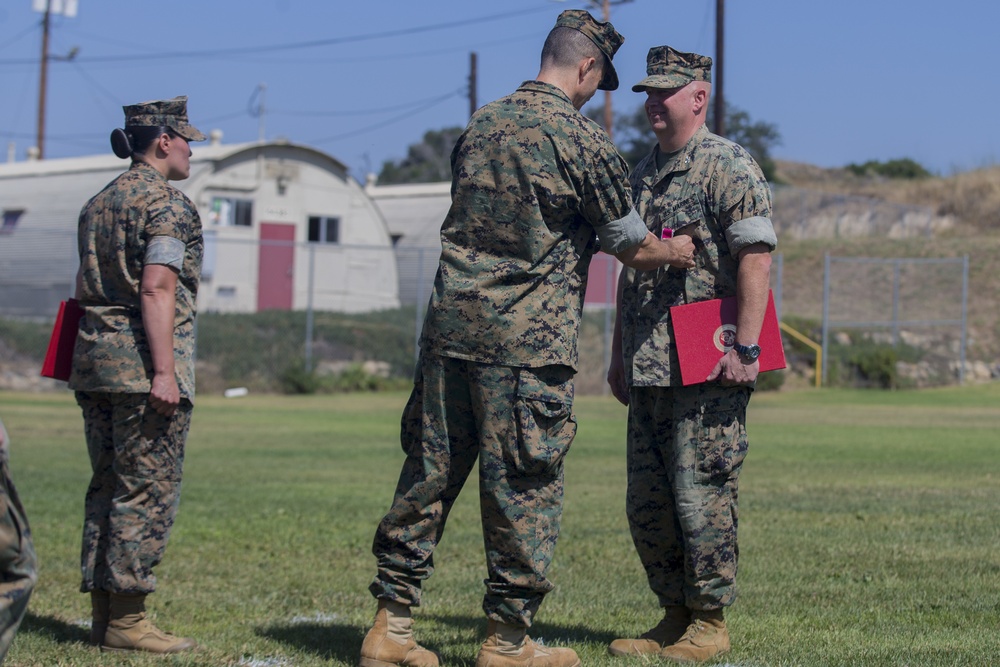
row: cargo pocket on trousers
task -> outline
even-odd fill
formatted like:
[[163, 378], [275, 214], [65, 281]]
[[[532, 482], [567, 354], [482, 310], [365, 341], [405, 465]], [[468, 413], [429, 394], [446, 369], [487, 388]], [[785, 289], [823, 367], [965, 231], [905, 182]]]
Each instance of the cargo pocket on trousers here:
[[575, 436], [577, 425], [572, 409], [573, 393], [573, 370], [564, 366], [552, 366], [543, 368], [519, 369], [517, 394], [514, 410], [514, 417], [516, 421], [516, 441], [505, 443], [504, 456], [509, 466], [521, 475], [555, 477], [561, 472], [564, 458]]
[[741, 397], [723, 401], [721, 405], [709, 405], [702, 413], [702, 431], [699, 443], [697, 470], [698, 481], [710, 481], [723, 483], [735, 472], [739, 470], [747, 454], [748, 442], [744, 420], [746, 401]]

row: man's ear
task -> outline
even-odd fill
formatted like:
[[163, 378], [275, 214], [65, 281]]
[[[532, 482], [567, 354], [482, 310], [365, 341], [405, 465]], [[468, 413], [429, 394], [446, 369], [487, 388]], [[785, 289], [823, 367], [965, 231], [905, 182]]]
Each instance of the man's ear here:
[[708, 97], [708, 91], [703, 87], [697, 86], [692, 95], [693, 101], [693, 108], [696, 114], [707, 105]]
[[579, 81], [582, 82], [591, 71], [597, 66], [597, 60], [593, 57], [589, 57], [581, 61], [579, 69]]

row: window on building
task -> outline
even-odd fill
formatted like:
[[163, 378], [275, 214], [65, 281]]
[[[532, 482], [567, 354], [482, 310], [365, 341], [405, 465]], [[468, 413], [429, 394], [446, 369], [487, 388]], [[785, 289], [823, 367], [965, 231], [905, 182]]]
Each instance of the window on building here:
[[339, 218], [326, 216], [310, 216], [308, 223], [308, 239], [311, 242], [328, 243], [339, 243]]
[[3, 211], [2, 227], [0, 225], [0, 234], [12, 234], [25, 210], [23, 209], [7, 209]]
[[253, 201], [248, 199], [242, 199], [223, 197], [213, 197], [210, 217], [212, 224], [223, 226], [244, 226], [248, 227], [252, 225], [253, 207]]

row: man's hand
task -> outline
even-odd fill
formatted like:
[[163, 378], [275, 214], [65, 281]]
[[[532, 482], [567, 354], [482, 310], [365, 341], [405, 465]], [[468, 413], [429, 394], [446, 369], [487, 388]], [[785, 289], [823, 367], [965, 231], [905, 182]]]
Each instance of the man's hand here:
[[160, 414], [168, 417], [173, 415], [180, 401], [179, 389], [175, 378], [172, 374], [168, 375], [164, 374], [155, 374], [151, 383], [150, 400], [150, 405]]
[[621, 359], [616, 357], [616, 355], [612, 355], [613, 359], [611, 360], [607, 376], [607, 380], [613, 394], [618, 401], [624, 405], [629, 405], [629, 392], [625, 377], [624, 363]]
[[621, 262], [628, 267], [643, 271], [652, 271], [666, 265], [682, 268], [690, 268], [694, 266], [694, 256], [697, 248], [691, 237], [687, 235], [678, 235], [672, 238], [661, 240], [648, 231], [646, 235], [640, 243], [613, 255]]
[[723, 386], [733, 386], [744, 385], [753, 386], [759, 373], [759, 360], [755, 360], [751, 363], [748, 363], [733, 348], [721, 358], [707, 378], [707, 382], [718, 379]]
[[668, 262], [669, 265], [678, 268], [692, 268], [694, 265], [694, 256], [696, 251], [696, 247], [691, 237], [687, 235], [678, 235], [661, 242], [669, 246], [672, 257]]

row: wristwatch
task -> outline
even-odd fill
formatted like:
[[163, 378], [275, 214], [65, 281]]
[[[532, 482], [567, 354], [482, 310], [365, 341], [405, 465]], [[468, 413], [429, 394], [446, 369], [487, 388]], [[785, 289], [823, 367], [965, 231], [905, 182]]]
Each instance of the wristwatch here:
[[761, 352], [760, 346], [756, 344], [746, 345], [742, 345], [738, 343], [734, 343], [733, 348], [740, 355], [751, 362], [756, 361]]

